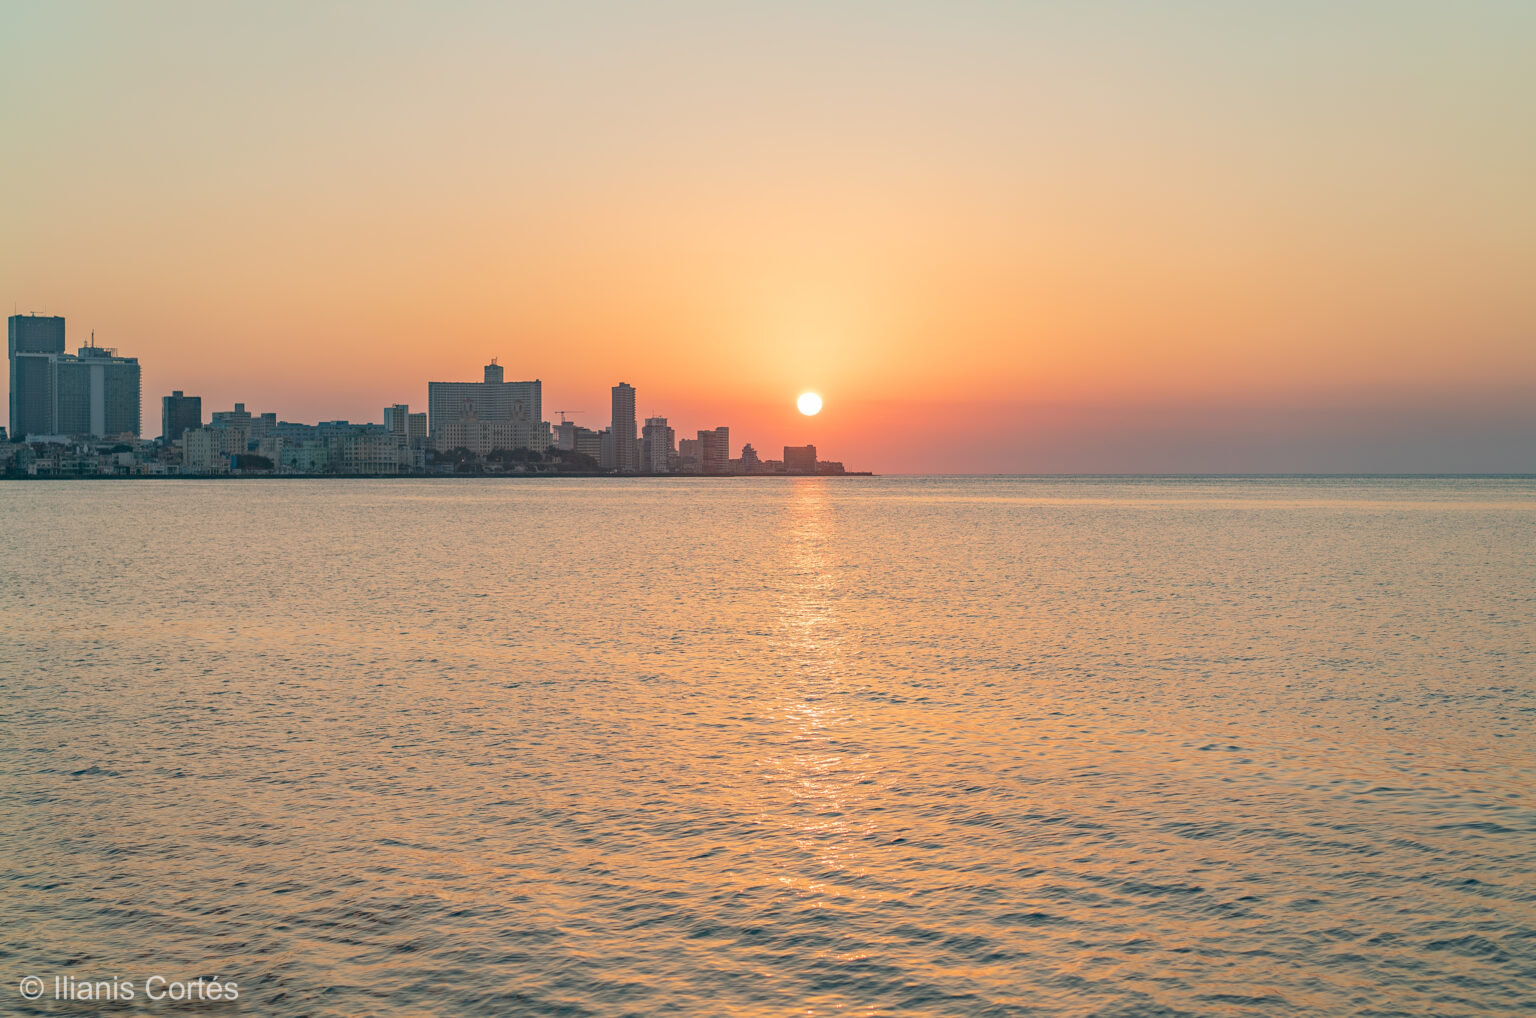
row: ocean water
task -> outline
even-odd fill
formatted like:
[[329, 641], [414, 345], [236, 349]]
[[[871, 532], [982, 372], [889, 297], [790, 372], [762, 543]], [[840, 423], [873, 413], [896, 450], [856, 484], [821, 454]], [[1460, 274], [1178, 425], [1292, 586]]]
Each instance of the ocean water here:
[[[1536, 1009], [1536, 481], [1428, 479], [825, 479], [785, 480], [473, 480], [4, 483], [0, 502], [0, 1014], [91, 1014], [96, 1006], [54, 1000], [54, 978], [128, 982], [138, 991], [123, 1013], [189, 1010], [145, 999], [147, 979], [235, 981], [239, 999], [192, 1011], [270, 1015], [1507, 1015]], [[18, 988], [29, 975], [47, 980], [45, 998], [28, 1004]]]

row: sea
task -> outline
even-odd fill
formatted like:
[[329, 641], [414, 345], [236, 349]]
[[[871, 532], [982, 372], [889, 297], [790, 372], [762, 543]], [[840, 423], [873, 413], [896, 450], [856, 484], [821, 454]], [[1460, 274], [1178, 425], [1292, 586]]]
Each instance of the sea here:
[[116, 480], [0, 483], [0, 1014], [744, 1016], [1475, 1016], [1536, 1013], [1536, 479], [1527, 478], [829, 478]]

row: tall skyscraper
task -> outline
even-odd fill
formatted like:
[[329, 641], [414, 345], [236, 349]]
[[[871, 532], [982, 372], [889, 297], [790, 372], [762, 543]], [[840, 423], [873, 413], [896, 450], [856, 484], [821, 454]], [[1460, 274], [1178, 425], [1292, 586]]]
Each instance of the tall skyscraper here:
[[621, 473], [636, 473], [639, 469], [636, 453], [636, 440], [637, 434], [635, 404], [635, 389], [626, 383], [622, 382], [612, 388], [612, 430], [614, 445], [614, 467]]
[[53, 433], [53, 368], [50, 357], [63, 354], [65, 347], [65, 320], [62, 316], [14, 315], [8, 319], [8, 353], [10, 372], [9, 407], [9, 433], [12, 438]]
[[185, 431], [202, 427], [201, 400], [199, 396], [185, 396], [181, 390], [175, 390], [171, 395], [162, 397], [162, 443], [169, 444], [180, 439]]

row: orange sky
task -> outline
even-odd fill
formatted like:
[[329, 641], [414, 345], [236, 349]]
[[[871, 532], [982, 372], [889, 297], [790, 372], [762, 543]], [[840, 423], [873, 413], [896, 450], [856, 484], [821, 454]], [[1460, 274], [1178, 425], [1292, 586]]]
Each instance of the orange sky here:
[[[91, 331], [144, 363], [145, 434], [158, 433], [159, 397], [174, 387], [203, 395], [205, 412], [240, 401], [290, 420], [379, 420], [387, 402], [424, 404], [427, 379], [473, 379], [492, 355], [515, 377], [542, 377], [546, 408], [583, 408], [585, 425], [604, 426], [609, 385], [635, 384], [642, 414], [666, 414], [681, 434], [722, 423], [766, 453], [805, 440], [854, 466], [886, 471], [1536, 469], [1536, 61], [1536, 6], [1475, 3], [1282, 4], [1262, 13], [1213, 4], [570, 4], [512, 11], [507, 4], [413, 5], [9, 5], [0, 15], [0, 172], [8, 198], [0, 270], [15, 309], [66, 315], [73, 347]], [[796, 393], [821, 390], [828, 409], [812, 422], [793, 413]]]

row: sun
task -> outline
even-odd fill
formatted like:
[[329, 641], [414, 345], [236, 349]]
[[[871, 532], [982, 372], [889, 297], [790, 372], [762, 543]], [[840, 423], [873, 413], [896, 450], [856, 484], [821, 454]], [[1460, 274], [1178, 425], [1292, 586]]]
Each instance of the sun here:
[[813, 416], [821, 411], [823, 403], [822, 399], [816, 392], [805, 392], [798, 397], [797, 406], [802, 415]]

